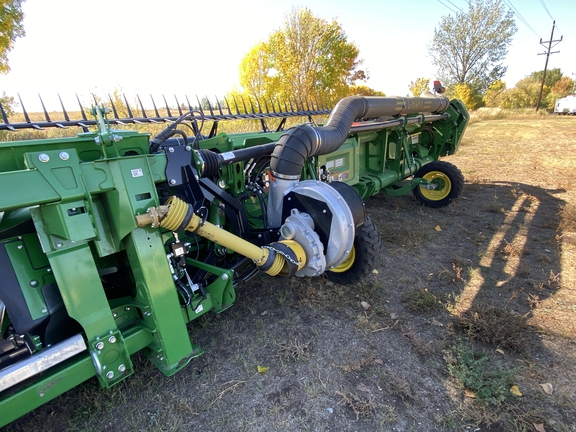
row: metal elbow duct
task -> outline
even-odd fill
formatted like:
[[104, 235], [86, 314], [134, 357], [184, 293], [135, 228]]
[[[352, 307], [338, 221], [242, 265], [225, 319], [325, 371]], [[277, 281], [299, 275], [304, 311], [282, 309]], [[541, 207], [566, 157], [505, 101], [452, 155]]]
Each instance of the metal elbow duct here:
[[348, 135], [353, 122], [363, 118], [367, 118], [426, 112], [441, 112], [447, 109], [450, 103], [447, 97], [433, 95], [429, 93], [430, 97], [414, 97], [410, 98], [396, 97], [373, 97], [353, 96], [342, 99], [333, 110], [325, 126], [321, 127], [315, 127], [308, 125], [300, 125], [289, 130], [281, 136], [276, 145], [271, 156], [271, 168], [275, 177], [287, 180], [299, 179], [304, 161], [309, 157], [331, 153], [338, 149], [346, 139]]

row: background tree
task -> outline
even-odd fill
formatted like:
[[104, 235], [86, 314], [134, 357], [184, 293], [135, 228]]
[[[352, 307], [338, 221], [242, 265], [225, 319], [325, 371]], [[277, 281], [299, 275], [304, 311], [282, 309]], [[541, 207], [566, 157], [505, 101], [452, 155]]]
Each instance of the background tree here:
[[[563, 75], [560, 68], [555, 68], [547, 71], [545, 80], [543, 84], [550, 88], [557, 82], [561, 79]], [[541, 84], [544, 71], [543, 71], [532, 72], [529, 76], [531, 79]]]
[[270, 96], [268, 93], [274, 92], [274, 82], [278, 81], [275, 76], [275, 72], [272, 67], [268, 44], [261, 42], [254, 46], [242, 60], [240, 66], [240, 84], [249, 94], [259, 98]]
[[485, 106], [490, 107], [499, 107], [503, 100], [506, 90], [506, 84], [501, 80], [495, 80], [488, 88], [484, 96], [484, 102]]
[[247, 95], [277, 100], [311, 101], [315, 100], [332, 101], [350, 95], [357, 81], [365, 81], [369, 78], [366, 71], [359, 69], [362, 61], [359, 57], [359, 50], [354, 43], [349, 42], [340, 24], [335, 21], [329, 22], [313, 15], [309, 8], [292, 10], [286, 17], [282, 28], [273, 32], [266, 41], [258, 44], [245, 56], [240, 65], [240, 84]]
[[[502, 108], [535, 108], [538, 100], [543, 71], [536, 71], [516, 83], [514, 87], [503, 91], [503, 92], [494, 104], [488, 101], [489, 93], [491, 95], [492, 85], [488, 90], [484, 99], [488, 106], [498, 106]], [[552, 111], [557, 99], [571, 94], [575, 81], [564, 75], [559, 68], [548, 70], [542, 92], [542, 98], [540, 108], [544, 108]]]
[[430, 89], [429, 88], [430, 79], [422, 78], [417, 78], [415, 82], [411, 82], [409, 86], [408, 86], [413, 96], [417, 97], [419, 96], [426, 91]]
[[503, 0], [468, 0], [468, 11], [442, 17], [439, 26], [435, 28], [432, 42], [428, 48], [434, 64], [438, 69], [438, 77], [447, 88], [459, 84], [467, 83], [474, 95], [483, 94], [492, 82], [502, 78], [506, 72], [506, 68], [502, 63], [508, 51], [508, 47], [517, 29], [513, 19], [513, 12], [507, 9]]
[[22, 9], [22, 3], [26, 0], [0, 0], [0, 73], [6, 74], [10, 69], [8, 63], [7, 55], [13, 48], [17, 38], [25, 36], [25, 32], [22, 23], [24, 16]]
[[349, 87], [349, 95], [352, 96], [358, 95], [363, 96], [379, 96], [384, 97], [387, 95], [383, 92], [379, 91], [377, 91], [367, 86], [361, 85], [353, 85]]
[[[25, 33], [22, 23], [24, 16], [21, 8], [22, 4], [25, 0], [0, 0], [0, 73], [5, 74], [10, 70], [7, 55], [12, 49], [17, 38], [24, 37]], [[4, 91], [0, 98], [0, 102], [8, 115], [12, 114], [15, 104], [14, 98], [7, 96]]]
[[449, 97], [458, 99], [462, 101], [468, 110], [472, 110], [476, 108], [480, 105], [480, 99], [477, 94], [474, 93], [470, 85], [465, 83], [458, 83], [450, 89]]

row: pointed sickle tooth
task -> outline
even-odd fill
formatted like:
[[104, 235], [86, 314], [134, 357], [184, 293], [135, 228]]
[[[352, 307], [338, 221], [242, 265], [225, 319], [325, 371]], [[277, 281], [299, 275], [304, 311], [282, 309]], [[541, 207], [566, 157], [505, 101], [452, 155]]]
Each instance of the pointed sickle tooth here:
[[1, 101], [0, 104], [0, 111], [4, 124], [9, 124], [9, 119], [8, 121], [7, 115], [3, 107]]
[[164, 95], [162, 95], [165, 105], [168, 117], [172, 117], [172, 115], [169, 107], [168, 104]]
[[204, 114], [204, 113], [203, 109], [202, 104], [199, 99], [197, 95], [196, 94], [196, 98], [198, 103], [199, 110], [201, 114], [202, 117], [206, 116]]
[[18, 92], [18, 98], [20, 102], [20, 104], [22, 108], [25, 119], [27, 123], [31, 123], [30, 118], [25, 108], [20, 95]]
[[147, 115], [142, 103], [141, 99], [140, 99], [139, 95], [136, 95], [138, 101], [141, 109], [142, 116], [143, 118], [147, 118]]
[[187, 95], [185, 95], [186, 100], [188, 105], [188, 108], [190, 112], [194, 111], [193, 107], [191, 105]]
[[151, 93], [150, 95], [153, 106], [156, 118], [159, 119], [161, 119], [160, 115], [158, 110], [154, 99]]
[[66, 121], [70, 121], [68, 114], [64, 106], [63, 102], [59, 93], [58, 94], [58, 99], [59, 99], [63, 114]]
[[211, 105], [208, 97], [206, 95], [205, 97], [210, 113], [211, 116], [215, 116], [214, 115], [213, 109]]
[[76, 94], [76, 98], [79, 106], [82, 118], [85, 121], [87, 121], [87, 117], [84, 108], [81, 103], [79, 98], [78, 94]]
[[127, 99], [124, 93], [123, 96], [125, 102], [126, 108], [129, 118], [133, 120], [134, 118], [134, 117]]
[[45, 118], [46, 121], [49, 122], [51, 121], [47, 111], [45, 107], [45, 105], [42, 99], [40, 94], [38, 94], [39, 99], [42, 107]]
[[109, 93], [108, 96], [112, 109], [113, 113], [115, 119], [119, 119], [118, 113], [111, 97]]
[[219, 112], [220, 116], [224, 116], [220, 102], [217, 96], [215, 96], [216, 100], [216, 102]]
[[184, 115], [183, 114], [182, 109], [177, 98], [176, 94], [174, 94], [174, 96], [178, 110], [180, 116]]

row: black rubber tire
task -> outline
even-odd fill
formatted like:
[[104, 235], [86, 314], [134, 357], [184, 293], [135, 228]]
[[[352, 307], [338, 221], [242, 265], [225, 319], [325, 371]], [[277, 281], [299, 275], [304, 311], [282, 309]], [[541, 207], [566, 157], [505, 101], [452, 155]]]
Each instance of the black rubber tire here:
[[422, 190], [419, 186], [415, 188], [413, 192], [417, 200], [421, 202], [424, 205], [433, 208], [438, 208], [447, 206], [451, 202], [459, 198], [462, 193], [464, 185], [464, 178], [460, 170], [454, 165], [448, 162], [442, 161], [435, 161], [421, 167], [413, 177], [422, 178], [427, 174], [433, 171], [439, 172], [445, 175], [450, 181], [450, 189], [447, 195], [439, 199], [431, 199], [423, 194]]
[[380, 234], [375, 226], [367, 216], [364, 223], [358, 231], [354, 239], [355, 260], [349, 269], [343, 272], [333, 272], [329, 270], [325, 272], [329, 280], [335, 283], [346, 285], [354, 284], [359, 282], [367, 276], [371, 274], [376, 267], [382, 251], [381, 238]]

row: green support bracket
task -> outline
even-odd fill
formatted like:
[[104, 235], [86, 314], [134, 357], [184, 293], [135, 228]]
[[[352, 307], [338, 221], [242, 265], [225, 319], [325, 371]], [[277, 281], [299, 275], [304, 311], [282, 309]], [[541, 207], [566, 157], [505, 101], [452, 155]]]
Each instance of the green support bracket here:
[[421, 185], [428, 185], [431, 183], [425, 179], [419, 178], [414, 178], [407, 181], [402, 184], [402, 186], [396, 187], [388, 187], [384, 189], [385, 194], [389, 196], [401, 196], [407, 194], [413, 190], [417, 187]]

